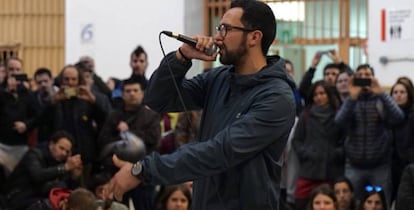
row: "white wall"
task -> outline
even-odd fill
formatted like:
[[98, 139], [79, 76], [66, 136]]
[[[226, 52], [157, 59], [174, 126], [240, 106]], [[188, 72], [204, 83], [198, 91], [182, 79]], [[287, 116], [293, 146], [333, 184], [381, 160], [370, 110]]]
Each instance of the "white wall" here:
[[[391, 86], [399, 76], [408, 76], [412, 79], [414, 79], [414, 62], [412, 61], [392, 62], [384, 65], [379, 62], [380, 56], [385, 56], [391, 58], [399, 58], [408, 57], [414, 59], [414, 30], [414, 1], [410, 0], [369, 0], [368, 10], [369, 8], [369, 21], [368, 28], [369, 26], [368, 37], [368, 61], [374, 68], [377, 76], [382, 86]], [[391, 39], [389, 32], [390, 22], [389, 11], [410, 10], [411, 12], [410, 17], [406, 19], [404, 23], [402, 23], [404, 36], [400, 39]], [[385, 8], [386, 14], [386, 25], [385, 29], [386, 35], [386, 40], [382, 42], [381, 35], [381, 10]]]
[[[106, 80], [109, 76], [114, 76], [122, 79], [127, 77], [131, 74], [131, 70], [129, 66], [129, 56], [133, 49], [138, 45], [142, 45], [147, 52], [149, 57], [149, 66], [146, 74], [148, 78], [158, 65], [163, 56], [161, 50], [158, 39], [158, 34], [163, 30], [168, 30], [180, 33], [184, 33], [184, 0], [164, 1], [148, 1], [126, 0], [119, 1], [113, 0], [66, 0], [66, 49], [65, 60], [67, 64], [76, 62], [81, 55], [89, 55], [95, 58], [97, 73]], [[161, 39], [166, 53], [176, 49], [181, 43], [163, 35]], [[88, 33], [84, 33], [84, 40], [81, 39], [82, 29], [88, 24], [92, 24], [91, 30], [93, 35], [91, 39]]]

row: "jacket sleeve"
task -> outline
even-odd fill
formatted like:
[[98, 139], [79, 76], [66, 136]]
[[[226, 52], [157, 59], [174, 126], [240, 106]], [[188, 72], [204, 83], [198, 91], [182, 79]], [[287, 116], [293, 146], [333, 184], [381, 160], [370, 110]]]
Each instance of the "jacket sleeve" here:
[[381, 101], [383, 102], [386, 119], [385, 119], [388, 124], [391, 125], [395, 125], [403, 121], [404, 119], [404, 113], [394, 100], [388, 94], [384, 93], [383, 93], [379, 96]]
[[356, 100], [354, 100], [349, 97], [348, 97], [341, 106], [335, 117], [335, 123], [341, 127], [344, 127], [349, 123], [353, 116], [353, 111], [355, 107], [356, 103]]
[[28, 176], [29, 176], [33, 183], [40, 184], [45, 184], [45, 183], [53, 180], [64, 175], [63, 164], [54, 166], [46, 167], [42, 163], [43, 156], [41, 151], [40, 151], [36, 149], [32, 149], [27, 152], [27, 158], [25, 162], [25, 168], [26, 168], [28, 172]]
[[185, 75], [191, 66], [192, 62], [183, 62], [177, 59], [174, 52], [167, 55], [161, 62], [159, 67], [153, 74], [146, 89], [144, 99], [144, 104], [148, 105], [152, 109], [160, 113], [175, 112], [183, 111], [184, 109], [176, 89], [173, 78], [175, 79], [178, 88], [183, 97], [184, 103], [188, 111], [189, 110], [200, 109], [204, 95], [203, 86], [203, 76], [198, 76], [190, 80], [185, 79]]
[[306, 150], [304, 147], [304, 142], [306, 133], [306, 129], [304, 113], [308, 111], [306, 110], [304, 110], [301, 114], [300, 116], [297, 124], [295, 130], [292, 140], [292, 145], [295, 152], [301, 161], [302, 159], [303, 161], [305, 150]]
[[300, 81], [299, 89], [298, 89], [300, 94], [304, 100], [305, 101], [305, 105], [307, 105], [309, 104], [308, 97], [308, 90], [309, 92], [311, 85], [312, 87], [312, 80], [314, 76], [316, 69], [317, 68], [314, 68], [310, 67], [306, 72], [302, 78], [301, 83]]
[[160, 156], [158, 153], [154, 153], [150, 156], [145, 157], [143, 161], [144, 180], [154, 184], [167, 184], [178, 183], [218, 174], [247, 161], [273, 144], [283, 142], [280, 151], [280, 155], [287, 139], [295, 117], [295, 106], [293, 95], [282, 93], [263, 93], [259, 100], [254, 101], [250, 107], [249, 111], [243, 115], [236, 121], [224, 128], [213, 137], [199, 143], [188, 144], [181, 146], [175, 153]]
[[405, 210], [411, 209], [414, 203], [414, 164], [411, 164], [406, 167], [402, 175], [401, 180], [398, 191], [397, 202], [396, 204], [398, 209]]
[[104, 124], [99, 134], [98, 143], [100, 150], [106, 146], [108, 144], [120, 139], [119, 133], [120, 133], [118, 129], [117, 130], [118, 125], [121, 120], [120, 115], [118, 111], [114, 111], [110, 113], [106, 119]]

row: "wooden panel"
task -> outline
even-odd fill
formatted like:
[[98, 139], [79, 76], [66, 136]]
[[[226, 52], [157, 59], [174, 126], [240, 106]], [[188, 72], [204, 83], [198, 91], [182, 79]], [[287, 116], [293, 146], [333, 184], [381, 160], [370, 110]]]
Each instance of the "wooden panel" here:
[[0, 53], [6, 50], [19, 50], [19, 58], [23, 59], [25, 72], [31, 77], [36, 69], [40, 67], [46, 67], [51, 69], [55, 76], [64, 64], [64, 46], [65, 42], [64, 33], [64, 11], [65, 0], [0, 0], [0, 8], [3, 8], [0, 12], [0, 28], [3, 28], [0, 32]]

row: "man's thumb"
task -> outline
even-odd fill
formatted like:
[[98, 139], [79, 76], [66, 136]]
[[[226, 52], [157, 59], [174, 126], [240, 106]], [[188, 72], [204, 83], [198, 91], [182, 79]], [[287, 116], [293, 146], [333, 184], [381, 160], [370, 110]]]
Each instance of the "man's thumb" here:
[[120, 159], [114, 154], [112, 158], [113, 160], [114, 165], [118, 167], [119, 168], [121, 168], [125, 163], [126, 162]]

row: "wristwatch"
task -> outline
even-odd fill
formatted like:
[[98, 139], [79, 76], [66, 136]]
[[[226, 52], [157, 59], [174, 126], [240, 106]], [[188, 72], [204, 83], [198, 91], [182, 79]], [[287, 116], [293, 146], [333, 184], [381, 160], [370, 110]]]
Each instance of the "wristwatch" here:
[[131, 169], [131, 174], [136, 177], [141, 179], [142, 175], [142, 165], [140, 161], [139, 161], [134, 164], [133, 165]]

